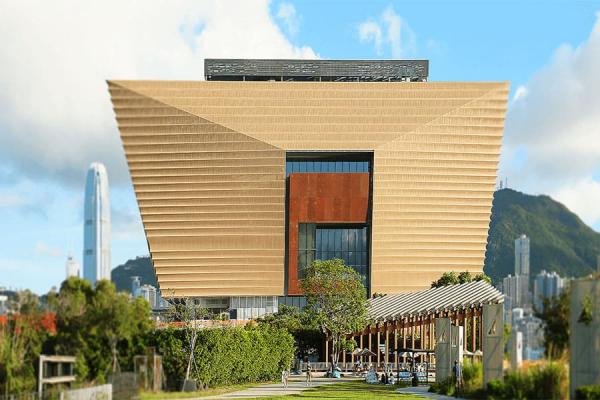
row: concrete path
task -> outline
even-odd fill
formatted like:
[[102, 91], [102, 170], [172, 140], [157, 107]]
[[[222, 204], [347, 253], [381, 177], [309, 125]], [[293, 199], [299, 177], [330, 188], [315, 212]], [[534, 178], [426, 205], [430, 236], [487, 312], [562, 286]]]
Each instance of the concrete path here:
[[[418, 386], [416, 387], [409, 387], [401, 388], [397, 389], [397, 392], [403, 394], [408, 394], [421, 396], [425, 398], [435, 399], [440, 400], [455, 400], [458, 398], [428, 392], [429, 386]], [[462, 399], [457, 399], [460, 400]]]
[[287, 389], [283, 388], [282, 383], [268, 384], [264, 384], [260, 385], [240, 391], [214, 396], [197, 398], [197, 400], [214, 399], [239, 399], [261, 397], [280, 396], [284, 395], [297, 394], [308, 389], [324, 385], [350, 381], [359, 379], [362, 380], [361, 378], [343, 378], [339, 379], [321, 378], [314, 378], [310, 387], [306, 386], [304, 377], [292, 376], [289, 381]]

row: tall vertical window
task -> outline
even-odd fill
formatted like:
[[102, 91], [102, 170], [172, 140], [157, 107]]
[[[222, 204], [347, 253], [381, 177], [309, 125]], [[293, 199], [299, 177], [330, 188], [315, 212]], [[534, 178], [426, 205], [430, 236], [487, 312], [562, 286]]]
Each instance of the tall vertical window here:
[[301, 280], [305, 275], [305, 268], [315, 260], [327, 260], [335, 258], [343, 259], [346, 265], [355, 269], [361, 276], [363, 284], [367, 286], [369, 267], [368, 228], [365, 226], [350, 226], [339, 225], [333, 226], [310, 224], [299, 224], [298, 269], [298, 275]]
[[316, 224], [303, 224], [299, 224], [298, 247], [298, 277], [301, 279], [305, 277], [305, 268], [314, 261], [316, 246], [316, 238], [315, 236]]

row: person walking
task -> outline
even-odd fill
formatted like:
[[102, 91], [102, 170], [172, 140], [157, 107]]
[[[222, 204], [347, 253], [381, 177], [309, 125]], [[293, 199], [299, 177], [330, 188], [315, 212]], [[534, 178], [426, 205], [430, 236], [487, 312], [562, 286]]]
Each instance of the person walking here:
[[460, 363], [456, 359], [452, 370], [455, 389], [454, 393], [455, 397], [458, 397], [462, 390], [462, 371]]
[[288, 370], [283, 370], [281, 374], [281, 379], [284, 389], [287, 389], [288, 386], [289, 372]]
[[311, 386], [312, 382], [312, 367], [310, 363], [310, 361], [307, 362], [306, 377], [306, 386]]

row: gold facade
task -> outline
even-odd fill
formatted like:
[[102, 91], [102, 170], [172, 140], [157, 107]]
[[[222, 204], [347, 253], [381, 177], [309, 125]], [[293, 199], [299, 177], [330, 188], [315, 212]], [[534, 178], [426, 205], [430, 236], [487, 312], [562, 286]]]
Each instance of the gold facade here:
[[508, 94], [508, 83], [441, 83], [423, 82], [357, 83], [178, 81], [110, 81], [109, 88], [159, 284], [164, 295], [187, 296], [284, 295], [285, 219], [285, 151], [345, 150], [374, 152], [371, 269], [371, 293], [394, 293], [424, 289], [445, 271], [482, 272]]

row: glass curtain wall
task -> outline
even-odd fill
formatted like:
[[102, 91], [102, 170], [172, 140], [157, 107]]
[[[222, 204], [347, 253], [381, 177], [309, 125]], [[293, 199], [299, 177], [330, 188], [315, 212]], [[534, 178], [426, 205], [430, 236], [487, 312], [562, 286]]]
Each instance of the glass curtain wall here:
[[346, 265], [353, 267], [361, 276], [363, 283], [366, 287], [369, 267], [368, 246], [368, 228], [365, 226], [321, 226], [314, 224], [299, 224], [298, 269], [298, 275], [301, 280], [305, 275], [305, 268], [315, 260], [326, 260], [336, 258], [343, 259]]

